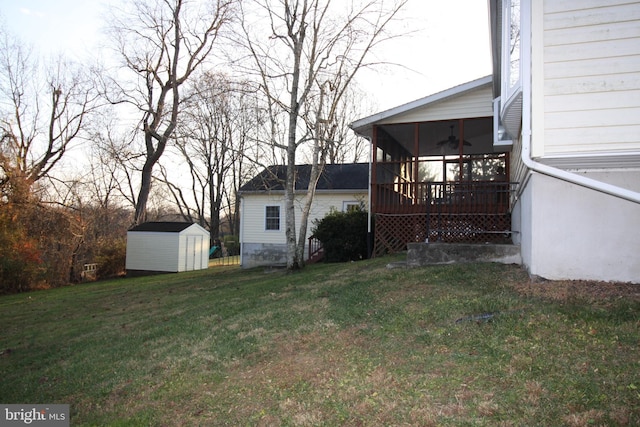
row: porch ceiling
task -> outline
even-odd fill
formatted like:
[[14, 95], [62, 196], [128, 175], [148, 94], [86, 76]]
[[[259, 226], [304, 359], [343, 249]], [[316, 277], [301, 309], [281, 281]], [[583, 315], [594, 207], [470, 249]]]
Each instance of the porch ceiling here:
[[[418, 156], [428, 156], [454, 154], [458, 153], [458, 149], [447, 144], [437, 144], [447, 140], [451, 134], [452, 128], [454, 137], [458, 139], [460, 134], [459, 120], [424, 122], [418, 124], [419, 142], [419, 149]], [[493, 117], [464, 119], [464, 140], [472, 144], [463, 146], [464, 154], [480, 154], [493, 152]], [[382, 130], [412, 155], [416, 157], [415, 148], [415, 123], [406, 123], [402, 124], [394, 124], [378, 125]]]

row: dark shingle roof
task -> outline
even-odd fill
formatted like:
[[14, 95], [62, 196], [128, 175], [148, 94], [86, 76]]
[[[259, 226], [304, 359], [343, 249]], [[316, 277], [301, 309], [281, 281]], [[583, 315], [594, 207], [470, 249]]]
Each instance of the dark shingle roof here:
[[148, 222], [132, 227], [129, 231], [156, 232], [165, 232], [178, 233], [193, 225], [195, 223], [183, 222]]
[[[316, 190], [368, 190], [369, 171], [367, 163], [357, 163], [355, 164], [330, 164], [325, 166], [317, 185]], [[268, 167], [240, 188], [240, 192], [283, 191], [286, 174], [286, 165], [277, 165]], [[296, 168], [296, 190], [305, 190], [308, 188], [311, 165], [298, 165]]]

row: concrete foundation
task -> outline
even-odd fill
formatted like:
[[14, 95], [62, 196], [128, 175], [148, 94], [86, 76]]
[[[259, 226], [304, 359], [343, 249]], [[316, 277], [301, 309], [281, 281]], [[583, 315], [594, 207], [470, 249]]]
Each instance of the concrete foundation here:
[[285, 244], [273, 244], [251, 243], [243, 243], [241, 246], [241, 268], [252, 268], [264, 266], [277, 267], [282, 266], [286, 266], [287, 262], [286, 253], [287, 255], [287, 248]]
[[506, 264], [522, 264], [522, 259], [520, 253], [520, 246], [514, 245], [480, 244], [460, 244], [438, 243], [408, 243], [407, 260], [407, 266], [414, 267], [433, 265], [472, 262], [494, 262]]

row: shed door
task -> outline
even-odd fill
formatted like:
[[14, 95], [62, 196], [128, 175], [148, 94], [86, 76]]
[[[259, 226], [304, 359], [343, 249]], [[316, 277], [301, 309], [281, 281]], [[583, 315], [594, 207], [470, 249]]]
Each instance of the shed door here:
[[195, 241], [193, 236], [186, 236], [185, 255], [185, 271], [189, 271], [193, 270], [193, 262], [194, 255]]
[[185, 248], [186, 252], [185, 257], [185, 271], [197, 270], [202, 269], [202, 258], [200, 252], [202, 246], [203, 236], [186, 236], [186, 243]]
[[201, 236], [194, 236], [194, 246], [192, 255], [193, 261], [193, 270], [198, 270], [202, 268], [201, 261], [202, 258], [200, 253], [202, 245], [202, 241], [203, 237]]

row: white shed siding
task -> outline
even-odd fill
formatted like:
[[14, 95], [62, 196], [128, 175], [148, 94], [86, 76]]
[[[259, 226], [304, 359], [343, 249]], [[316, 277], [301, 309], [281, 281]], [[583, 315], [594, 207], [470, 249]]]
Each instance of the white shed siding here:
[[380, 122], [380, 124], [403, 123], [456, 119], [463, 118], [490, 117], [493, 115], [492, 102], [492, 87], [489, 85], [469, 92], [457, 97], [449, 99], [412, 110], [404, 114], [399, 115]]
[[127, 236], [126, 269], [133, 271], [160, 272], [177, 272], [197, 270], [208, 268], [209, 235], [208, 231], [194, 223], [180, 232], [154, 231], [128, 231]]
[[545, 0], [544, 7], [544, 156], [593, 153], [610, 153], [640, 150], [640, 49], [640, 2], [631, 2], [623, 0], [593, 0], [567, 1]]
[[171, 272], [177, 272], [179, 264], [178, 257], [178, 233], [146, 232], [135, 232], [129, 231], [127, 237], [126, 266], [126, 270], [137, 270]]

